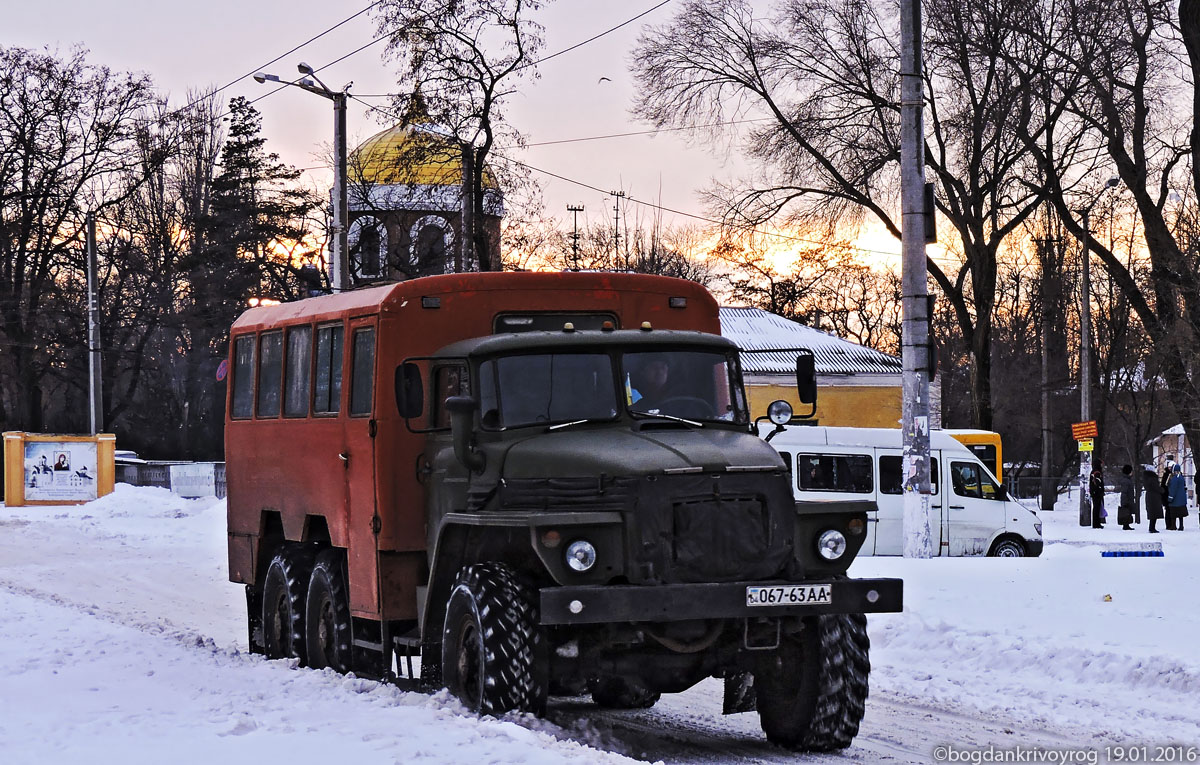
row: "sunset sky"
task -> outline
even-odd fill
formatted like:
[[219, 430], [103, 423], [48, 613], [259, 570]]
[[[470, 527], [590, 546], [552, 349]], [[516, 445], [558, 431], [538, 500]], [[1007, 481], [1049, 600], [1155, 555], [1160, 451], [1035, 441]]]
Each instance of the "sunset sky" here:
[[[116, 69], [148, 72], [176, 106], [184, 103], [189, 89], [223, 85], [258, 69], [293, 79], [300, 60], [318, 68], [373, 40], [378, 35], [367, 13], [271, 65], [262, 65], [367, 6], [368, 0], [340, 4], [310, 0], [209, 0], [205, 3], [149, 2], [142, 0], [45, 0], [8, 6], [0, 41], [3, 45], [66, 50], [79, 43], [91, 51], [89, 61]], [[508, 107], [509, 120], [534, 143], [648, 130], [628, 112], [634, 89], [628, 69], [628, 56], [644, 23], [665, 24], [676, 3], [669, 3], [635, 23], [540, 66], [541, 79], [527, 85]], [[727, 180], [747, 171], [735, 153], [721, 155], [701, 145], [690, 146], [678, 133], [530, 147], [516, 158], [538, 168], [605, 190], [623, 189], [631, 198], [656, 202], [668, 208], [704, 215], [698, 191], [715, 178]], [[269, 148], [326, 185], [329, 177], [322, 156], [332, 139], [332, 110], [329, 102], [293, 87], [257, 102]], [[561, 0], [544, 5], [535, 18], [546, 27], [544, 56], [567, 48], [658, 5], [659, 0]], [[353, 80], [352, 93], [375, 105], [387, 102], [371, 95], [388, 93], [396, 83], [380, 42], [318, 74], [333, 89]], [[588, 221], [613, 220], [610, 196], [537, 172], [543, 187], [546, 213], [567, 221], [566, 204], [584, 204]], [[351, 101], [348, 118], [351, 147], [384, 127], [360, 101]], [[222, 92], [223, 97], [261, 97], [273, 89], [245, 77]], [[900, 244], [883, 234], [862, 237], [860, 245], [898, 253]], [[648, 220], [654, 211], [633, 205], [628, 214]], [[686, 219], [666, 213], [663, 220], [683, 223]]]

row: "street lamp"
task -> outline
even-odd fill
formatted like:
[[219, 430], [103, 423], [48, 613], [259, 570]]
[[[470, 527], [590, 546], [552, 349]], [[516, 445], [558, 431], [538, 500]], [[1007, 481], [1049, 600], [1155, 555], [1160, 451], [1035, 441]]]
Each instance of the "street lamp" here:
[[333, 101], [334, 108], [334, 159], [332, 247], [330, 269], [330, 281], [332, 289], [335, 293], [348, 289], [350, 285], [348, 262], [348, 228], [347, 224], [348, 210], [346, 187], [347, 158], [346, 115], [348, 92], [353, 83], [347, 83], [340, 92], [333, 91], [318, 78], [314, 69], [302, 61], [297, 68], [303, 78], [295, 81], [286, 81], [273, 74], [258, 72], [253, 75], [254, 80], [261, 84], [269, 81], [295, 86]]
[[[1081, 301], [1081, 339], [1080, 362], [1081, 422], [1087, 422], [1091, 419], [1090, 406], [1091, 380], [1090, 358], [1091, 354], [1090, 341], [1091, 322], [1090, 317], [1090, 213], [1108, 189], [1117, 186], [1120, 181], [1118, 177], [1110, 177], [1100, 191], [1088, 206], [1076, 212], [1081, 215], [1084, 234], [1083, 241]], [[1081, 451], [1079, 477], [1080, 493], [1079, 526], [1093, 526], [1091, 499], [1089, 493], [1089, 482], [1092, 470], [1092, 451]]]

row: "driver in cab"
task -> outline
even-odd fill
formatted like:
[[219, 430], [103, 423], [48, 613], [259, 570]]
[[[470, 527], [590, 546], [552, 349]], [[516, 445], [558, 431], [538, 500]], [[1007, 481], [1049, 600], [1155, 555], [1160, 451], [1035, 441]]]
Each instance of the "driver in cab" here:
[[644, 363], [632, 379], [632, 384], [628, 393], [629, 403], [644, 411], [654, 412], [658, 410], [662, 403], [670, 398], [669, 381], [671, 375], [670, 366], [666, 360], [661, 358], [652, 358]]

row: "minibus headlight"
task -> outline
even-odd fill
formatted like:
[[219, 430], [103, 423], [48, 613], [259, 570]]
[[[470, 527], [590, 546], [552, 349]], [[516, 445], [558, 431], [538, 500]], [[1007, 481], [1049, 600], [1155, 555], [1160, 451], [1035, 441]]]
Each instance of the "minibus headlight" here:
[[822, 533], [819, 538], [817, 546], [819, 554], [827, 560], [832, 561], [838, 560], [845, 552], [847, 548], [847, 542], [845, 536], [839, 531], [830, 529]]
[[578, 540], [568, 545], [565, 555], [565, 559], [568, 566], [575, 571], [581, 573], [590, 570], [595, 564], [597, 556], [594, 546], [586, 540]]

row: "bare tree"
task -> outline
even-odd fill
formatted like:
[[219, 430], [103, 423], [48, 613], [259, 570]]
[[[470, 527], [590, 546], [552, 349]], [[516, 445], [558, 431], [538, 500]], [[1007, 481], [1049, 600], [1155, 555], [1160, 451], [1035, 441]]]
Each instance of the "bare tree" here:
[[[744, 151], [758, 163], [758, 175], [736, 185], [714, 189], [713, 198], [728, 227], [739, 228], [775, 221], [801, 229], [818, 226], [853, 227], [869, 215], [898, 238], [899, 138], [898, 25], [891, 5], [849, 0], [776, 0], [767, 16], [757, 16], [749, 0], [690, 0], [671, 23], [644, 34], [634, 55], [634, 69], [642, 88], [634, 112], [659, 127], [710, 124], [737, 117], [760, 116], [768, 121], [745, 132]], [[972, 419], [978, 427], [992, 428], [992, 319], [996, 300], [997, 256], [1006, 240], [1036, 208], [1040, 192], [1029, 180], [1034, 164], [1013, 126], [1019, 123], [1039, 134], [1049, 127], [1012, 64], [988, 51], [1011, 45], [1004, 5], [933, 0], [926, 4], [927, 129], [926, 164], [936, 183], [938, 208], [953, 227], [965, 262], [955, 272], [929, 260], [928, 268], [953, 310], [955, 329], [969, 341]]]
[[[502, 109], [523, 81], [536, 77], [536, 56], [542, 45], [542, 28], [528, 17], [542, 4], [537, 0], [466, 0], [432, 3], [421, 0], [386, 0], [376, 11], [379, 30], [390, 35], [387, 52], [399, 65], [400, 94], [393, 100], [396, 113], [407, 115], [426, 113], [432, 125], [445, 132], [461, 153], [464, 183], [471, 193], [468, 212], [477, 222], [483, 219], [485, 205], [484, 171], [491, 153], [499, 138], [510, 144], [520, 143], [520, 135], [506, 123]], [[490, 262], [491, 245], [483, 226], [469, 225], [474, 241], [473, 250], [482, 270], [498, 270], [501, 264]]]
[[62, 307], [58, 305], [71, 252], [79, 252], [85, 212], [117, 200], [116, 178], [141, 163], [136, 138], [142, 116], [155, 99], [145, 76], [121, 74], [87, 63], [85, 51], [77, 49], [66, 55], [5, 47], [0, 50], [0, 340], [0, 419], [8, 427], [42, 430], [44, 385], [52, 367], [52, 352], [44, 338]]

